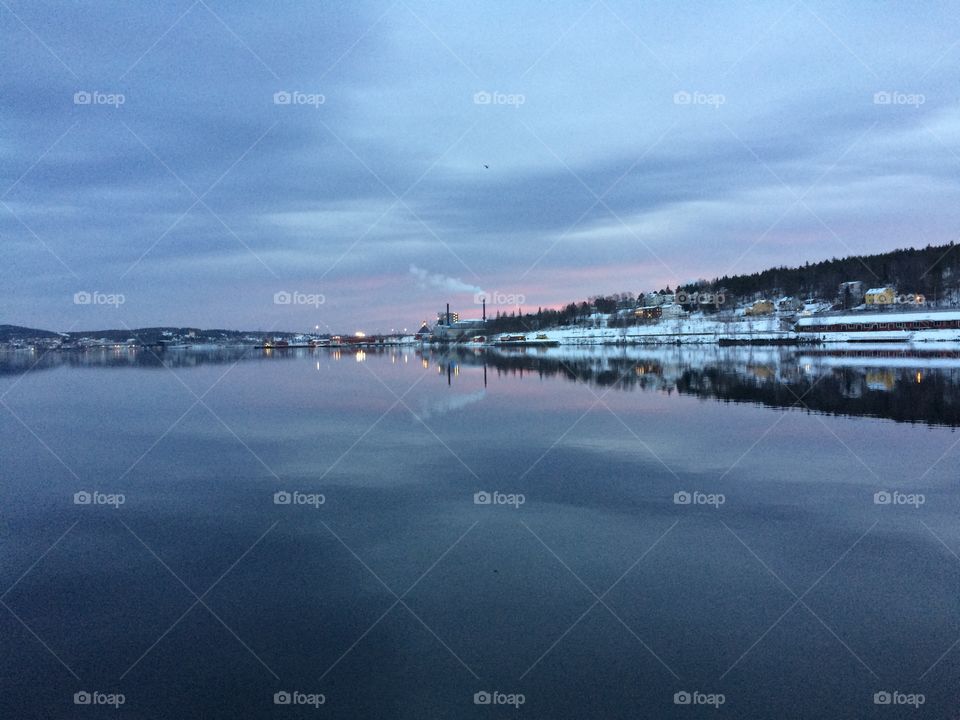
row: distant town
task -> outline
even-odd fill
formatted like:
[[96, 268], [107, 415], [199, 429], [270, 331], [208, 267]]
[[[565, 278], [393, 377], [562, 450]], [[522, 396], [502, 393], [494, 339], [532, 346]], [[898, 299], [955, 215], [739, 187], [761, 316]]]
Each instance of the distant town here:
[[[448, 303], [431, 318], [423, 320], [415, 333], [368, 334], [361, 332], [338, 334], [313, 332], [260, 332], [184, 327], [158, 327], [117, 330], [59, 332], [0, 324], [0, 350], [36, 350], [81, 351], [99, 348], [149, 348], [162, 351], [198, 346], [248, 346], [269, 351], [292, 347], [328, 347], [426, 344], [510, 347], [526, 347], [589, 344], [698, 343], [739, 344], [793, 344], [839, 342], [891, 342], [960, 341], [960, 251], [952, 244], [866, 256], [855, 256], [792, 268], [777, 268], [758, 273], [690, 283], [675, 289], [597, 296], [559, 308], [544, 308], [525, 313], [487, 305], [490, 295], [475, 296], [470, 318]], [[855, 275], [893, 278], [884, 282], [869, 282]]]

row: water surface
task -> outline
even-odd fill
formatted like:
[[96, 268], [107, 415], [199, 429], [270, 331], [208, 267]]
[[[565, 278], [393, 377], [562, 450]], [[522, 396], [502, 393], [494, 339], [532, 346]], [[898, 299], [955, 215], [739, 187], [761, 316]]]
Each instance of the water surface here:
[[[140, 718], [331, 717], [954, 717], [960, 668], [960, 539], [957, 489], [960, 361], [949, 354], [857, 349], [830, 353], [761, 348], [565, 349], [511, 353], [260, 351], [238, 348], [179, 352], [7, 353], [0, 360], [3, 483], [0, 492], [2, 571], [0, 698], [4, 717], [70, 718], [116, 711], [73, 705], [76, 691], [122, 692], [126, 701], [115, 715]], [[874, 705], [875, 692], [923, 693], [921, 709]], [[274, 692], [323, 693], [320, 708], [274, 705]], [[519, 709], [474, 704], [474, 694], [485, 691], [524, 696]], [[720, 709], [674, 704], [676, 692], [723, 695]], [[74, 504], [77, 492], [123, 495], [123, 504]], [[275, 504], [276, 492], [298, 493], [303, 504]], [[482, 491], [513, 503], [476, 504]]]

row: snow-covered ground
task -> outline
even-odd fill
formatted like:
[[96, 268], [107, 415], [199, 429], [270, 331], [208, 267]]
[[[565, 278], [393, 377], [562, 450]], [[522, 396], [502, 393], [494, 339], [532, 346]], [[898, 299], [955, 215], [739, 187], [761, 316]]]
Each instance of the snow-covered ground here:
[[[809, 342], [836, 343], [871, 341], [882, 341], [918, 343], [941, 342], [960, 342], [960, 328], [872, 330], [859, 332], [818, 331], [821, 327], [838, 322], [859, 323], [904, 323], [960, 319], [960, 312], [921, 311], [897, 313], [860, 313], [836, 314], [800, 318], [799, 324], [806, 329], [799, 333], [792, 329], [794, 321], [774, 315], [751, 317], [747, 316], [721, 317], [697, 313], [681, 318], [663, 319], [658, 322], [624, 328], [607, 328], [605, 319], [597, 318], [593, 326], [568, 326], [527, 333], [528, 341], [543, 334], [548, 342], [557, 342], [563, 345], [652, 344], [716, 344], [722, 341], [742, 342], [783, 341], [799, 340]], [[490, 338], [494, 343], [499, 336]]]
[[549, 329], [527, 334], [529, 338], [542, 334], [550, 341], [558, 342], [564, 345], [629, 344], [652, 344], [675, 343], [716, 344], [720, 339], [739, 340], [781, 340], [795, 338], [797, 334], [782, 329], [780, 319], [774, 316], [717, 320], [697, 314], [685, 318], [669, 319], [654, 323], [623, 328], [609, 328], [602, 320], [597, 327], [571, 326]]

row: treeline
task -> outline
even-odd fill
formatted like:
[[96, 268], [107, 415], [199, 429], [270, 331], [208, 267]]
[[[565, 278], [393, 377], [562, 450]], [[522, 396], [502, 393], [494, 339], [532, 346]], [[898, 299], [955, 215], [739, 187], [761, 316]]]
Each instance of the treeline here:
[[922, 293], [932, 303], [960, 290], [960, 247], [951, 242], [946, 245], [901, 249], [874, 255], [858, 255], [806, 264], [801, 267], [778, 267], [751, 274], [724, 276], [710, 281], [702, 280], [681, 288], [690, 291], [724, 291], [728, 295], [741, 300], [782, 295], [804, 298], [811, 297], [830, 301], [838, 298], [838, 289], [841, 282], [862, 281], [865, 289], [893, 284], [901, 293]]
[[[923, 294], [930, 304], [960, 300], [960, 246], [951, 244], [903, 249], [872, 255], [858, 255], [806, 264], [800, 267], [778, 267], [750, 274], [727, 276], [680, 285], [677, 290], [689, 293], [711, 293], [723, 298], [722, 308], [731, 308], [758, 298], [774, 299], [781, 296], [790, 296], [801, 299], [812, 298], [829, 302], [842, 302], [838, 287], [844, 282], [861, 281], [865, 289], [893, 284], [901, 294]], [[521, 333], [564, 325], [599, 323], [594, 314], [610, 315], [643, 304], [644, 293], [623, 292], [610, 295], [598, 295], [578, 303], [571, 303], [559, 310], [540, 309], [535, 313], [499, 314], [487, 321], [487, 333]], [[636, 324], [633, 317], [613, 317], [608, 324], [613, 327]], [[686, 305], [686, 310], [718, 311], [722, 306]], [[672, 294], [672, 290], [668, 287], [656, 292]]]

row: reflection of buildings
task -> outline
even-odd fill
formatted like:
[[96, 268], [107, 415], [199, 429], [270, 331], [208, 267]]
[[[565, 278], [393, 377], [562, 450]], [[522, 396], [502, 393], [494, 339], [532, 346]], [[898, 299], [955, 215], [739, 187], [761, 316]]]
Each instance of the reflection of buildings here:
[[482, 365], [505, 377], [554, 377], [622, 390], [673, 392], [708, 399], [756, 404], [777, 408], [806, 410], [828, 414], [886, 418], [901, 422], [913, 422], [960, 427], [960, 351], [884, 350], [885, 357], [873, 357], [867, 347], [843, 351], [808, 348], [800, 352], [785, 348], [703, 347], [590, 349], [578, 350], [563, 348], [510, 351], [487, 349], [452, 351], [443, 355], [448, 369], [454, 357], [465, 365]]
[[755, 377], [762, 380], [769, 380], [776, 377], [776, 372], [774, 368], [768, 365], [752, 365], [748, 364], [746, 367], [746, 371]]
[[896, 379], [893, 371], [888, 369], [886, 370], [878, 370], [875, 369], [866, 371], [865, 376], [866, 385], [870, 390], [889, 391], [893, 390], [896, 383]]
[[[842, 415], [885, 418], [893, 420], [960, 427], [960, 350], [914, 349], [894, 345], [866, 347], [861, 345], [838, 349], [808, 347], [799, 352], [792, 349], [701, 346], [672, 346], [652, 348], [534, 348], [511, 350], [449, 346], [440, 351], [427, 346], [415, 353], [409, 370], [435, 372], [449, 384], [472, 382], [478, 376], [460, 370], [472, 366], [482, 370], [484, 387], [488, 377], [553, 378], [624, 391], [679, 393], [700, 398]], [[388, 346], [346, 347], [258, 350], [251, 347], [216, 347], [160, 353], [145, 351], [120, 353], [107, 349], [83, 352], [55, 352], [39, 355], [27, 352], [0, 353], [0, 375], [42, 371], [62, 366], [93, 368], [147, 367], [162, 370], [211, 364], [225, 365], [250, 361], [276, 363], [307, 362], [320, 365], [341, 360], [350, 365], [357, 363], [394, 362], [399, 371], [411, 356]]]

